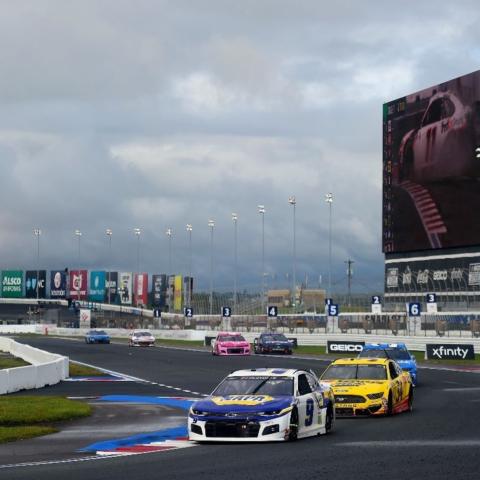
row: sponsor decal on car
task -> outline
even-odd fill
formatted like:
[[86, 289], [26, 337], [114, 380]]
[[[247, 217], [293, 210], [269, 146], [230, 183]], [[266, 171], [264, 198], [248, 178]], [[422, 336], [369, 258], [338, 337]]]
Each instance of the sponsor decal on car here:
[[266, 395], [231, 395], [227, 397], [212, 397], [212, 402], [218, 405], [243, 405], [254, 406], [273, 401], [274, 399], [273, 397]]

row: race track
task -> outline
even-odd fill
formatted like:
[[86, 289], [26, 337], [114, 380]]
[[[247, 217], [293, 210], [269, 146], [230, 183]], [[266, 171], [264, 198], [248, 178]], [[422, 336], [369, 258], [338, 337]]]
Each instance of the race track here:
[[[370, 479], [381, 476], [391, 479], [419, 478], [437, 480], [453, 476], [462, 479], [478, 479], [480, 466], [478, 454], [480, 447], [480, 374], [432, 369], [420, 369], [420, 385], [415, 392], [414, 412], [388, 418], [342, 419], [337, 421], [335, 431], [330, 435], [298, 441], [294, 443], [206, 445], [170, 451], [71, 463], [58, 463], [7, 468], [0, 468], [0, 479], [23, 479], [50, 480], [54, 478], [66, 478], [70, 480], [123, 479], [208, 479], [225, 477], [229, 480], [315, 478], [341, 478]], [[320, 374], [328, 363], [322, 360], [264, 356], [238, 357], [213, 357], [206, 352], [166, 348], [132, 349], [122, 345], [88, 345], [77, 341], [52, 338], [32, 337], [21, 341], [52, 352], [68, 355], [71, 359], [95, 365], [145, 380], [147, 383], [88, 384], [65, 383], [36, 393], [74, 395], [88, 388], [89, 395], [103, 395], [107, 392], [144, 395], [197, 397], [201, 394], [208, 394], [227, 373], [240, 368], [269, 367], [310, 368]]]

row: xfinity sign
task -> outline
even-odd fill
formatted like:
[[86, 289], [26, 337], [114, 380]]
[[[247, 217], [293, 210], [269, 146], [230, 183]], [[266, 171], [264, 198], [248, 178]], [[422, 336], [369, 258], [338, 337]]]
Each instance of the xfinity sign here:
[[474, 346], [470, 344], [426, 344], [426, 359], [443, 359], [466, 360], [473, 360], [475, 357], [474, 350]]
[[362, 351], [365, 344], [365, 342], [355, 341], [327, 341], [327, 353], [334, 353], [351, 354], [356, 355]]

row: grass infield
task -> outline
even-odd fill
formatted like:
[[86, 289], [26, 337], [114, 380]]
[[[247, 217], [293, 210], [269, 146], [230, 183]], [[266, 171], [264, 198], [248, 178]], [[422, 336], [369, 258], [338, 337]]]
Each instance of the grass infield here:
[[24, 439], [56, 432], [55, 423], [85, 417], [91, 415], [91, 406], [83, 402], [70, 400], [62, 397], [20, 396], [5, 396], [0, 398], [0, 443], [2, 443]]
[[0, 370], [2, 369], [6, 369], [20, 367], [31, 365], [29, 363], [19, 358], [8, 356], [2, 356], [4, 355], [0, 356]]

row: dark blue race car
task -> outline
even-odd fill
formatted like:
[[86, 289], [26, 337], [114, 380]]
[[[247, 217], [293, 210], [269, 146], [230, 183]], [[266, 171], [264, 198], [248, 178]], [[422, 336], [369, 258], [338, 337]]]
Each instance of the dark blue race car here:
[[104, 343], [109, 344], [110, 342], [110, 337], [105, 331], [99, 330], [92, 330], [88, 332], [87, 332], [85, 336], [85, 342], [89, 344], [92, 343]]
[[396, 343], [392, 344], [384, 343], [366, 343], [362, 351], [358, 356], [361, 358], [389, 358], [393, 360], [405, 371], [409, 372], [411, 377], [413, 386], [416, 386], [418, 381], [417, 372], [417, 365], [415, 357], [408, 350], [404, 343]]
[[279, 353], [292, 354], [293, 342], [288, 339], [284, 334], [274, 333], [262, 333], [259, 338], [254, 339], [254, 350], [256, 354]]

